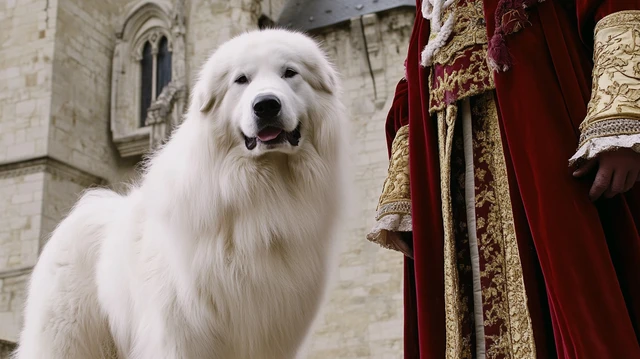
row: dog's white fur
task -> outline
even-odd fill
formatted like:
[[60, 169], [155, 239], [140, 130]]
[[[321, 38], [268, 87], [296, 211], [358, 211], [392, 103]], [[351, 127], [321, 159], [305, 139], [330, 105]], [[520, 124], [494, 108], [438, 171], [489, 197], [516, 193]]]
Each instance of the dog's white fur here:
[[[276, 359], [296, 357], [321, 304], [331, 270], [337, 224], [344, 192], [346, 120], [336, 73], [314, 41], [304, 35], [279, 29], [245, 33], [220, 46], [201, 69], [184, 122], [174, 132], [169, 142], [148, 161], [141, 181], [124, 196], [105, 189], [89, 190], [57, 228], [41, 254], [32, 276], [25, 313], [25, 324], [15, 359], [81, 359], [109, 357], [151, 359], [204, 359]], [[251, 103], [257, 94], [274, 93], [282, 100], [282, 120], [289, 131], [300, 121], [302, 136], [298, 147], [287, 144], [271, 149], [262, 144], [250, 151], [245, 147], [243, 135], [256, 136]], [[290, 78], [282, 76], [287, 67], [300, 73]], [[246, 85], [233, 82], [242, 74], [251, 80]]]

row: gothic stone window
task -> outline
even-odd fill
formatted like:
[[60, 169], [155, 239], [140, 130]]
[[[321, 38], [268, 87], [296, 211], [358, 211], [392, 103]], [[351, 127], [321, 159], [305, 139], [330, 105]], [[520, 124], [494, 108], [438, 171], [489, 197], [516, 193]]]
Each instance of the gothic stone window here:
[[117, 24], [116, 43], [113, 60], [111, 108], [111, 130], [114, 142], [122, 157], [126, 157], [144, 154], [150, 149], [153, 129], [145, 123], [149, 108], [158, 98], [166, 86], [174, 81], [184, 82], [184, 25], [182, 21], [182, 7], [176, 7], [181, 1], [155, 0], [136, 0], [130, 2], [124, 10], [124, 15]]
[[140, 64], [140, 92], [139, 115], [140, 127], [144, 127], [148, 109], [151, 104], [160, 94], [164, 88], [171, 80], [171, 54], [167, 37], [155, 33], [143, 44], [139, 62]]

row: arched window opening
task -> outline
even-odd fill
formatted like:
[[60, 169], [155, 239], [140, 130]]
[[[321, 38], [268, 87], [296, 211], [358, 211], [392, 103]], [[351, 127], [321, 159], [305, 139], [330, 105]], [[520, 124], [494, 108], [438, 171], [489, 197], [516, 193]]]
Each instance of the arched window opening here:
[[171, 80], [171, 54], [167, 37], [161, 36], [158, 42], [158, 37], [154, 34], [144, 44], [142, 52], [142, 57], [140, 61], [141, 84], [140, 105], [140, 128], [145, 126], [148, 109], [161, 93], [165, 86], [167, 86]]
[[156, 96], [159, 96], [164, 88], [171, 80], [171, 52], [169, 52], [168, 41], [166, 37], [162, 37], [159, 44], [159, 49], [157, 59], [158, 66], [157, 67], [157, 77]]
[[144, 45], [142, 54], [142, 58], [140, 62], [141, 70], [141, 82], [140, 125], [141, 127], [145, 126], [145, 121], [148, 109], [153, 99], [153, 62], [154, 62], [152, 49], [152, 45], [147, 41]]

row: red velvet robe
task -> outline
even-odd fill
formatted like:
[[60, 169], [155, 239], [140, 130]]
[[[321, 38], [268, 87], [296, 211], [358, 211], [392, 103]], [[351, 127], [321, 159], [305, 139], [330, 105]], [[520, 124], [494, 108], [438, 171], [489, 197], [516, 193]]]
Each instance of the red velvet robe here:
[[[638, 186], [623, 196], [594, 203], [589, 201], [588, 194], [593, 178], [578, 180], [572, 177], [566, 161], [575, 153], [580, 134], [578, 127], [585, 117], [591, 86], [593, 27], [598, 20], [613, 12], [640, 8], [640, 1], [554, 1], [548, 0], [529, 10], [529, 26], [506, 39], [513, 66], [507, 72], [495, 74], [496, 98], [512, 197], [513, 212], [530, 311], [539, 358], [640, 358], [639, 332], [640, 314], [640, 193]], [[420, 66], [420, 54], [429, 37], [429, 24], [420, 14], [421, 1], [417, 0], [417, 13], [407, 58], [407, 81], [399, 83], [395, 102], [387, 122], [389, 146], [396, 130], [408, 122], [414, 260], [405, 260], [405, 358], [445, 358], [443, 231], [439, 172], [438, 140], [436, 123], [428, 114], [428, 71]], [[488, 36], [495, 32], [494, 13], [499, 0], [484, 0], [484, 7]]]

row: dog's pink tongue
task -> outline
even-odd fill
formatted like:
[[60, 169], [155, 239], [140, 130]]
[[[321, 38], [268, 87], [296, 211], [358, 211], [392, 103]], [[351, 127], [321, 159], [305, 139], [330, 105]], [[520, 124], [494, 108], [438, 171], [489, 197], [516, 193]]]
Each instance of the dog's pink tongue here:
[[266, 142], [272, 140], [276, 138], [281, 134], [283, 130], [278, 128], [272, 127], [267, 127], [258, 133], [257, 137], [261, 140], [259, 141]]

